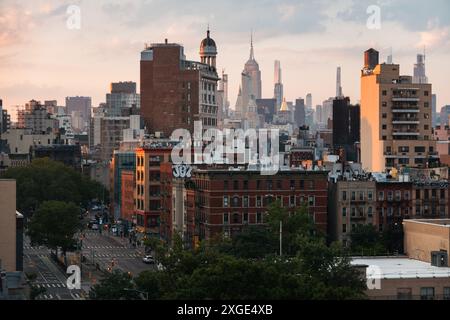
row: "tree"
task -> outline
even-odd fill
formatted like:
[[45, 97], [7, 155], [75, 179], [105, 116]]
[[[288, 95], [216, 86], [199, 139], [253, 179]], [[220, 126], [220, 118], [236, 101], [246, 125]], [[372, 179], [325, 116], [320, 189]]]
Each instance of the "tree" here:
[[17, 206], [20, 211], [30, 217], [43, 202], [53, 200], [57, 201], [70, 202], [86, 207], [92, 199], [103, 199], [103, 195], [107, 200], [108, 194], [104, 187], [98, 183], [90, 180], [89, 178], [62, 163], [53, 161], [47, 158], [33, 160], [31, 164], [25, 167], [10, 168], [0, 176], [5, 179], [15, 179], [17, 182]]
[[351, 242], [350, 247], [352, 253], [358, 255], [376, 256], [377, 255], [386, 254], [387, 250], [383, 243], [381, 235], [378, 231], [375, 226], [371, 225], [357, 225], [350, 234], [350, 238]]
[[95, 300], [141, 300], [140, 294], [136, 291], [136, 287], [133, 281], [133, 278], [129, 274], [122, 272], [116, 270], [115, 272], [109, 273], [101, 280], [99, 284], [93, 286], [90, 291], [89, 294], [90, 299]]
[[265, 218], [271, 232], [279, 238], [280, 224], [280, 220], [282, 223], [282, 228], [283, 234], [282, 238], [283, 246], [283, 254], [290, 256], [294, 256], [298, 250], [298, 243], [297, 239], [300, 238], [305, 237], [309, 239], [320, 239], [324, 236], [317, 231], [313, 220], [309, 214], [306, 206], [302, 206], [295, 211], [294, 214], [290, 214], [286, 208], [282, 207], [280, 202], [278, 201], [270, 205], [268, 211], [266, 218]]
[[28, 225], [27, 234], [30, 238], [32, 244], [42, 245], [47, 247], [56, 251], [59, 247], [63, 250], [64, 254], [76, 245], [77, 241], [74, 235], [82, 229], [82, 225], [79, 219], [79, 208], [72, 203], [66, 203], [58, 201], [47, 201], [42, 204], [33, 216]]
[[35, 300], [42, 294], [46, 293], [47, 291], [47, 289], [45, 288], [36, 286], [35, 283], [37, 278], [37, 274], [35, 273], [27, 273], [25, 274], [27, 283], [28, 284], [30, 288], [30, 294], [29, 292], [30, 297], [30, 300]]

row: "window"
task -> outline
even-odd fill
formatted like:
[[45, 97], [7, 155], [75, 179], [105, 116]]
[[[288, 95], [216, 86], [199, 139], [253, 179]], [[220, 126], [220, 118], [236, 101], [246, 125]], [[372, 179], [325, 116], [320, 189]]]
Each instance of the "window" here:
[[239, 207], [239, 198], [238, 196], [234, 196], [232, 202], [233, 200], [232, 206], [235, 207]]
[[262, 222], [262, 214], [261, 212], [257, 212], [256, 217], [256, 222], [257, 224], [261, 224]]
[[379, 192], [379, 198], [378, 196], [379, 201], [384, 201], [384, 192], [382, 191]]
[[395, 194], [396, 201], [401, 201], [401, 191], [399, 191], [397, 190]]
[[290, 186], [291, 190], [295, 189], [295, 180], [290, 180]]
[[280, 190], [282, 189], [282, 184], [281, 180], [278, 180], [277, 183], [277, 189]]
[[387, 91], [385, 90], [383, 90], [382, 93], [383, 96], [387, 96]]
[[409, 147], [405, 146], [402, 146], [398, 148], [398, 152], [403, 153], [408, 153], [409, 151]]
[[223, 218], [223, 222], [224, 224], [228, 224], [229, 222], [229, 215], [228, 213], [224, 213]]
[[367, 210], [368, 216], [368, 217], [372, 217], [373, 215], [373, 208], [372, 207], [368, 207], [368, 212]]
[[432, 287], [422, 287], [420, 291], [421, 300], [433, 300], [435, 295], [435, 289]]
[[244, 190], [248, 190], [249, 189], [248, 186], [248, 180], [244, 180], [243, 184], [244, 184], [243, 188]]
[[243, 223], [246, 224], [248, 223], [248, 213], [244, 213], [243, 218]]
[[347, 200], [347, 193], [348, 192], [344, 191], [342, 193], [342, 200], [345, 201]]
[[352, 191], [351, 196], [351, 200], [354, 201], [356, 200], [356, 192], [354, 191]]
[[382, 116], [383, 119], [386, 119], [387, 118], [387, 114], [385, 113], [383, 113]]
[[342, 232], [345, 233], [347, 232], [347, 226], [348, 225], [344, 224], [342, 226]]
[[393, 191], [388, 191], [387, 201], [388, 200], [389, 201], [393, 201]]
[[443, 299], [446, 300], [450, 300], [450, 287], [444, 287], [444, 291], [443, 294], [444, 292]]
[[345, 217], [347, 216], [347, 209], [348, 208], [344, 207], [342, 209], [342, 216]]
[[248, 196], [244, 196], [243, 199], [243, 207], [248, 208], [249, 206], [249, 198]]
[[352, 217], [356, 217], [356, 209], [357, 208], [353, 207], [351, 209], [351, 215]]
[[256, 207], [261, 207], [262, 205], [262, 198], [261, 196], [257, 196], [256, 199]]
[[411, 300], [412, 298], [412, 289], [410, 288], [399, 288], [397, 292], [397, 300]]
[[406, 200], [410, 200], [410, 192], [409, 191], [405, 191], [404, 194], [404, 199]]
[[315, 205], [315, 196], [309, 196], [308, 199], [308, 203], [310, 207], [316, 206]]
[[364, 200], [364, 192], [359, 192], [359, 200], [362, 201]]
[[233, 216], [233, 224], [239, 224], [240, 222], [240, 214], [236, 213], [234, 213]]
[[295, 207], [296, 203], [296, 197], [293, 195], [291, 195], [290, 198], [290, 207]]
[[228, 196], [224, 196], [223, 199], [223, 207], [228, 207], [229, 205], [229, 198]]
[[382, 106], [385, 107], [387, 107], [387, 102], [382, 102]]
[[429, 91], [424, 91], [424, 96], [429, 96]]
[[239, 188], [239, 181], [235, 180], [233, 186], [234, 190], [238, 190]]
[[368, 191], [368, 199], [369, 201], [373, 201], [373, 192], [372, 191]]

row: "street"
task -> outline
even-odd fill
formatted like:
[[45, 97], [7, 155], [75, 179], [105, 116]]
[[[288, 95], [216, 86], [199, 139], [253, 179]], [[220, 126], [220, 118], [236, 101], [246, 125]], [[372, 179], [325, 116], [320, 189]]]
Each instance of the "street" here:
[[[68, 289], [66, 284], [67, 276], [53, 260], [50, 255], [50, 250], [44, 247], [32, 247], [28, 238], [24, 238], [24, 271], [27, 273], [33, 273], [37, 275], [37, 279], [34, 283], [37, 287], [46, 289], [46, 292], [40, 295], [37, 299], [44, 300], [81, 300], [87, 297], [91, 286], [97, 283], [101, 279], [103, 271], [119, 270], [125, 272], [130, 272], [133, 276], [137, 276], [141, 272], [147, 270], [154, 270], [154, 266], [145, 264], [141, 261], [144, 255], [144, 248], [135, 248], [130, 245], [128, 239], [113, 236], [104, 231], [101, 235], [98, 231], [89, 230], [84, 232], [82, 251], [83, 255], [86, 259], [82, 266], [82, 290], [72, 290]], [[97, 263], [102, 271], [96, 270]]]

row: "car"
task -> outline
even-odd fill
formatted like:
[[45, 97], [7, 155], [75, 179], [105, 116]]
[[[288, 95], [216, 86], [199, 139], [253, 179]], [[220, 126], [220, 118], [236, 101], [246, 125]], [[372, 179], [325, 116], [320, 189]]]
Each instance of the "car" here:
[[99, 230], [99, 225], [97, 224], [93, 224], [92, 223], [91, 230]]
[[155, 264], [155, 260], [153, 256], [149, 255], [147, 255], [141, 260], [146, 264]]

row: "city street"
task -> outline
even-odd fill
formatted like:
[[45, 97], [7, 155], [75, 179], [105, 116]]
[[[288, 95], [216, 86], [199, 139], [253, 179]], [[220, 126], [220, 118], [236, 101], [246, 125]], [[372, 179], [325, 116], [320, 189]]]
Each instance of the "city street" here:
[[39, 288], [43, 288], [47, 290], [37, 298], [40, 300], [82, 300], [84, 296], [83, 290], [69, 290], [66, 285], [67, 276], [66, 276], [50, 257], [50, 250], [44, 247], [30, 247], [29, 239], [25, 238], [24, 245], [24, 271], [27, 273], [33, 273], [38, 275], [34, 284]]
[[87, 264], [98, 263], [103, 270], [110, 268], [114, 270], [119, 270], [132, 273], [132, 275], [137, 275], [141, 272], [147, 270], [152, 270], [153, 266], [144, 264], [142, 261], [145, 253], [144, 247], [136, 248], [132, 247], [127, 238], [123, 238], [112, 236], [105, 231], [101, 234], [97, 231], [86, 231], [86, 236], [83, 241], [83, 254], [87, 260]]
[[40, 288], [45, 288], [46, 292], [40, 295], [38, 299], [43, 300], [81, 300], [87, 297], [90, 287], [101, 279], [102, 275], [101, 271], [96, 270], [97, 263], [102, 271], [115, 270], [120, 270], [126, 272], [130, 272], [133, 276], [137, 276], [141, 272], [147, 270], [153, 270], [155, 266], [143, 264], [142, 260], [144, 253], [144, 248], [133, 248], [126, 238], [115, 237], [104, 232], [101, 234], [97, 231], [88, 230], [84, 233], [85, 237], [83, 241], [82, 253], [86, 260], [82, 267], [82, 290], [69, 290], [66, 285], [67, 276], [53, 260], [50, 255], [50, 250], [44, 247], [32, 247], [28, 238], [24, 238], [24, 269], [26, 273], [33, 273], [37, 275], [35, 285]]

